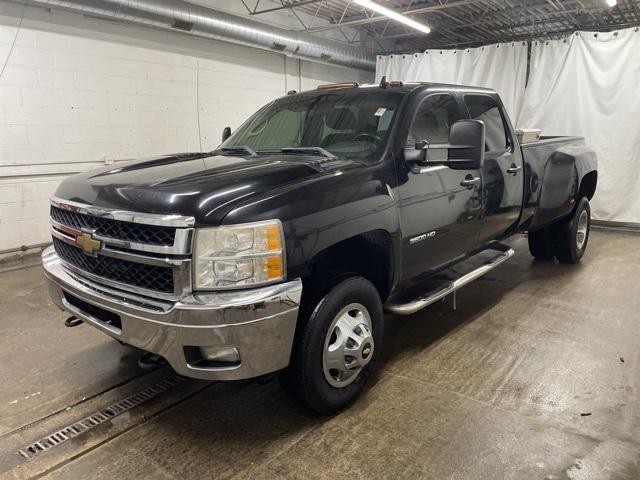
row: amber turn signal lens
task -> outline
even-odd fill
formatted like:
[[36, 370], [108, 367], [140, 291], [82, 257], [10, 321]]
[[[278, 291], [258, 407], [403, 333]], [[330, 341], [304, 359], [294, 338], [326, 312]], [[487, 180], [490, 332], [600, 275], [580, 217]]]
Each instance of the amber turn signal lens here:
[[284, 277], [282, 256], [272, 256], [267, 258], [267, 279], [278, 279]]
[[282, 249], [282, 245], [281, 234], [279, 225], [269, 225], [267, 228], [267, 243], [268, 251], [278, 251]]

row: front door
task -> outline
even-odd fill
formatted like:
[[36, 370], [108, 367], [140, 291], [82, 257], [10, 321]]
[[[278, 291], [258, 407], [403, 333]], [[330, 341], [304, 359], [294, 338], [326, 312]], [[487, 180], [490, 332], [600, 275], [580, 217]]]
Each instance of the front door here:
[[464, 96], [464, 101], [471, 119], [483, 121], [485, 125], [485, 155], [482, 170], [482, 226], [480, 232], [480, 243], [483, 244], [510, 234], [517, 227], [523, 199], [523, 161], [521, 151], [517, 148], [511, 136], [511, 130], [506, 116], [502, 107], [493, 96], [480, 94], [469, 94]]
[[[399, 203], [403, 248], [403, 282], [416, 281], [422, 274], [429, 273], [462, 256], [477, 246], [479, 230], [479, 217], [481, 209], [481, 185], [479, 181], [481, 174], [479, 169], [453, 169], [440, 164], [424, 168], [422, 173], [411, 173], [406, 165], [399, 165]], [[424, 98], [418, 106], [407, 135], [406, 146], [413, 147], [417, 141], [427, 141], [431, 143], [447, 143], [451, 125], [464, 117], [457, 99], [449, 93], [434, 93]], [[428, 149], [428, 161], [434, 162], [446, 160], [448, 151]], [[471, 185], [461, 185], [464, 180], [477, 179], [478, 183]]]

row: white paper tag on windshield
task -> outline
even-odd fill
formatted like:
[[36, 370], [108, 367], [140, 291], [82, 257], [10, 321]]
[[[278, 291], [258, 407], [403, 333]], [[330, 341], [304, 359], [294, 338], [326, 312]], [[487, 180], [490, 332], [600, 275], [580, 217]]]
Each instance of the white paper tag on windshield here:
[[383, 115], [386, 111], [388, 109], [380, 107], [382, 108], [378, 108], [374, 115], [379, 117]]

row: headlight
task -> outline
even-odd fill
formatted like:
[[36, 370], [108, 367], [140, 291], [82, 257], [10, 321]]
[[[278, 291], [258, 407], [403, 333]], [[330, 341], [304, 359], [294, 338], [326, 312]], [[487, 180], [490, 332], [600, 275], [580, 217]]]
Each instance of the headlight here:
[[234, 288], [271, 283], [284, 279], [285, 256], [282, 225], [278, 219], [248, 224], [198, 229], [196, 234], [194, 260], [194, 289], [215, 289]]

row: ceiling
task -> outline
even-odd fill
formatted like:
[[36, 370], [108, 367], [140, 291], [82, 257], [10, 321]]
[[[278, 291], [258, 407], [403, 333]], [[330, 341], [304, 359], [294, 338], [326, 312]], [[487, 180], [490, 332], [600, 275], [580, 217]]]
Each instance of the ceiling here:
[[[604, 0], [425, 0], [375, 0], [380, 4], [410, 17], [431, 27], [431, 34], [424, 34], [365, 9], [349, 0], [241, 0], [249, 15], [256, 17], [273, 11], [286, 11], [298, 18], [299, 29], [318, 35], [339, 34], [343, 42], [363, 45], [376, 54], [411, 53], [431, 48], [461, 48], [508, 41], [561, 37], [577, 30], [606, 31], [640, 25], [640, 0], [618, 0], [617, 5], [611, 9]], [[325, 19], [321, 26], [318, 19]]]

